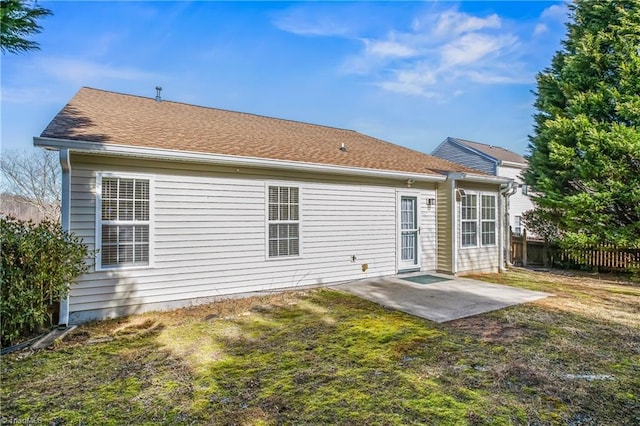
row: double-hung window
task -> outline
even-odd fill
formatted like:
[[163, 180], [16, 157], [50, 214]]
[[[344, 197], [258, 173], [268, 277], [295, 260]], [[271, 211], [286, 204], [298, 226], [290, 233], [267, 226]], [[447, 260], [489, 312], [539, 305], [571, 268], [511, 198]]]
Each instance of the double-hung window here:
[[283, 257], [288, 256], [297, 256], [300, 254], [299, 211], [299, 188], [286, 186], [268, 186], [268, 254], [269, 258]]
[[477, 221], [478, 217], [477, 212], [477, 195], [468, 193], [461, 197], [461, 231], [462, 247], [472, 247], [477, 245]]
[[522, 233], [522, 217], [518, 215], [516, 215], [515, 218], [515, 226], [514, 233], [516, 236], [520, 236]]
[[484, 194], [470, 193], [467, 191], [465, 195], [461, 197], [461, 243], [462, 247], [476, 247], [480, 244], [482, 246], [490, 246], [496, 244], [496, 221], [497, 217], [496, 198], [496, 194]]
[[150, 257], [150, 180], [146, 179], [104, 175], [99, 177], [100, 183], [100, 189], [98, 219], [99, 234], [98, 244], [100, 264], [100, 268], [128, 267], [149, 265]]
[[496, 244], [496, 195], [481, 195], [481, 241], [483, 246]]

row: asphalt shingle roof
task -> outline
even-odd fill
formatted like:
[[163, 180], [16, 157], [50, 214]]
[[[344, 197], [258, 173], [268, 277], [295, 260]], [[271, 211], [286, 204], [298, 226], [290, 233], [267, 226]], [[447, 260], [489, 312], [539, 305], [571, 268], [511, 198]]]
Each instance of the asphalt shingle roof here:
[[[482, 174], [476, 170], [359, 133], [355, 131], [269, 117], [168, 101], [111, 92], [86, 87], [81, 89], [55, 117], [42, 133], [41, 137], [75, 140], [147, 148], [154, 148], [201, 153], [239, 156], [396, 171], [436, 175], [444, 171], [455, 171]], [[343, 152], [340, 148], [343, 143], [348, 151]]]
[[449, 138], [457, 142], [477, 150], [485, 154], [490, 156], [499, 161], [505, 161], [526, 164], [527, 162], [523, 156], [516, 153], [505, 148], [456, 138]]

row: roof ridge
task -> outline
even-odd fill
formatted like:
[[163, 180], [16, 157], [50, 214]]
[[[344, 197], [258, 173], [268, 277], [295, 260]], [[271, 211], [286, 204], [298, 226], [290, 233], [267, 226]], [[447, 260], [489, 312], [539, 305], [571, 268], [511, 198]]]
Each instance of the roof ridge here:
[[[262, 114], [252, 113], [227, 109], [201, 105], [199, 105], [178, 101], [161, 99], [164, 102], [196, 108], [200, 108], [209, 110], [213, 110], [230, 113], [263, 118], [312, 126], [357, 133], [365, 135], [356, 131], [356, 130], [333, 126], [283, 118], [270, 116]], [[82, 89], [86, 89], [123, 96], [138, 98], [146, 100], [155, 101], [156, 98], [139, 95], [94, 88], [87, 86], [82, 86]], [[364, 136], [370, 137], [368, 134]], [[388, 143], [390, 142], [382, 141]]]
[[486, 146], [492, 148], [496, 148], [511, 152], [515, 154], [520, 155], [522, 154], [520, 154], [507, 148], [505, 148], [499, 145], [495, 145], [479, 142], [469, 140], [455, 137], [451, 137], [453, 138], [464, 143], [465, 142], [480, 145]]

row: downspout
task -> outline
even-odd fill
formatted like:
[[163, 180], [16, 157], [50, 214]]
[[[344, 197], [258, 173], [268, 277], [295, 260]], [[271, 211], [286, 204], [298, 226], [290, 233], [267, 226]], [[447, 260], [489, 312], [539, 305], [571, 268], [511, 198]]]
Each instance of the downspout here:
[[511, 266], [509, 255], [510, 244], [509, 237], [509, 199], [517, 190], [518, 185], [515, 185], [514, 181], [510, 181], [505, 187], [500, 190], [500, 195], [499, 200], [501, 213], [500, 216], [502, 222], [501, 231], [501, 247], [499, 251], [499, 272], [506, 272], [506, 268]]
[[457, 231], [457, 215], [456, 192], [456, 179], [454, 176], [451, 180], [451, 206], [452, 224], [451, 228], [452, 232], [451, 238], [452, 250], [452, 274], [456, 276], [458, 268]]
[[[70, 206], [71, 184], [71, 168], [69, 150], [65, 148], [59, 150], [59, 159], [62, 170], [62, 182], [61, 205], [61, 226], [63, 231], [70, 232]], [[60, 301], [59, 310], [59, 321], [58, 328], [63, 329], [67, 327], [69, 322], [69, 295], [68, 291], [64, 298]]]

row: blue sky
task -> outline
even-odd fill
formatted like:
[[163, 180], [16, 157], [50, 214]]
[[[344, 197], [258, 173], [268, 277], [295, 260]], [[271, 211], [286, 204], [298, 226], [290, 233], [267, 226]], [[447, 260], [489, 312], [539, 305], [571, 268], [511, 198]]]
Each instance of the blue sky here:
[[447, 135], [503, 146], [523, 154], [527, 147], [527, 135], [531, 133], [536, 73], [548, 66], [564, 35], [568, 8], [560, 1], [370, 2], [126, 2], [49, 2], [39, 1], [55, 14], [41, 21], [44, 31], [35, 38], [42, 50], [19, 55], [2, 55], [2, 149], [31, 149], [33, 136], [38, 136], [51, 119], [82, 86], [151, 97], [155, 96], [155, 85], [162, 85], [165, 99], [351, 129], [424, 152], [431, 152]]

